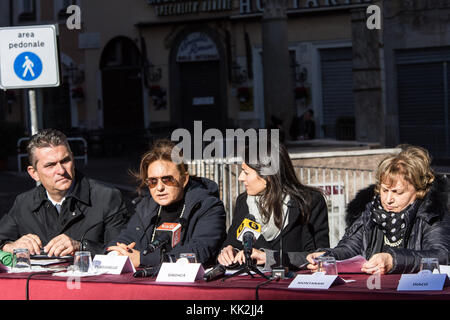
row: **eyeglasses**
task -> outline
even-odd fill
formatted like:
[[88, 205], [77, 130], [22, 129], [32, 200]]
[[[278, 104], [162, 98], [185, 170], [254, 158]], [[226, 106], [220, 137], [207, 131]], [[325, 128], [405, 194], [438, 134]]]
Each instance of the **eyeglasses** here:
[[177, 181], [173, 176], [169, 175], [170, 176], [156, 177], [150, 177], [145, 179], [145, 183], [149, 188], [153, 188], [157, 186], [159, 178], [161, 180], [164, 185], [173, 187], [178, 186], [178, 182]]

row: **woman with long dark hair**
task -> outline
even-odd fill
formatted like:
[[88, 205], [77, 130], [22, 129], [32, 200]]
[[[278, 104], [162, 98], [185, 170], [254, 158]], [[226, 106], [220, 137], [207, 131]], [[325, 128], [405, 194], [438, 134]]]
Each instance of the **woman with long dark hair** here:
[[[236, 201], [236, 208], [234, 216], [221, 252], [218, 257], [218, 262], [226, 267], [237, 263], [242, 264], [245, 260], [242, 243], [236, 239], [237, 231], [243, 220], [248, 217], [261, 225], [261, 235], [254, 244], [250, 258], [256, 261], [256, 265], [264, 265], [264, 269], [269, 270], [276, 266], [282, 265], [294, 270], [306, 262], [306, 254], [322, 247], [329, 245], [329, 236], [327, 207], [322, 193], [317, 189], [304, 185], [298, 180], [288, 153], [285, 147], [281, 145], [269, 148], [267, 156], [259, 156], [259, 152], [250, 154], [251, 147], [246, 149], [239, 181], [243, 182], [247, 192], [239, 195]], [[280, 262], [280, 255], [281, 243], [283, 256]]]

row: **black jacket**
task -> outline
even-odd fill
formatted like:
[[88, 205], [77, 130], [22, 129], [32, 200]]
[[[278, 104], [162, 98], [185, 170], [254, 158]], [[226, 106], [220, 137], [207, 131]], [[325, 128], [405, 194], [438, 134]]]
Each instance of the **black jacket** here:
[[[324, 197], [318, 191], [313, 191], [311, 196], [310, 208], [311, 212], [309, 221], [306, 225], [301, 223], [300, 209], [292, 199], [288, 204], [288, 224], [283, 230], [281, 234], [269, 242], [261, 235], [254, 244], [254, 248], [266, 251], [266, 262], [265, 269], [269, 269], [279, 265], [280, 240], [282, 237], [283, 253], [283, 265], [288, 267], [292, 270], [298, 269], [298, 267], [307, 262], [306, 258], [307, 254], [314, 251], [318, 248], [324, 246], [329, 246], [329, 235], [327, 206]], [[228, 231], [227, 238], [222, 247], [230, 245], [240, 250], [243, 249], [242, 243], [238, 241], [236, 237], [238, 227], [246, 217], [248, 217], [249, 211], [247, 203], [247, 193], [241, 193], [236, 200], [236, 208], [232, 223]]]
[[[373, 186], [358, 195], [354, 204], [349, 205], [349, 210], [346, 220], [353, 223], [347, 230], [343, 237], [335, 248], [326, 250], [330, 254], [340, 260], [350, 258], [357, 255], [361, 255], [368, 259], [376, 253], [385, 252], [392, 254], [394, 266], [390, 273], [407, 273], [418, 272], [420, 267], [420, 261], [422, 257], [438, 257], [440, 264], [447, 264], [450, 247], [450, 216], [448, 210], [448, 189], [450, 185], [446, 176], [436, 176], [435, 181], [420, 205], [412, 221], [405, 221], [408, 227], [405, 237], [405, 248], [393, 248], [383, 245], [384, 240], [383, 232], [379, 230], [375, 222], [371, 219], [370, 204], [373, 198]], [[357, 209], [366, 200], [365, 210], [356, 218], [358, 214]]]
[[116, 237], [126, 222], [127, 210], [119, 190], [104, 185], [96, 181], [83, 176], [80, 172], [76, 171], [73, 190], [66, 197], [59, 215], [56, 209], [47, 197], [45, 188], [41, 185], [17, 196], [13, 205], [8, 214], [0, 220], [0, 246], [10, 241], [14, 241], [27, 234], [36, 234], [44, 246], [52, 239], [61, 234], [65, 234], [71, 238], [80, 241], [85, 233], [82, 249], [90, 251], [94, 254], [103, 252], [104, 244]]
[[[222, 202], [219, 198], [219, 194], [217, 184], [209, 179], [203, 178], [190, 177], [186, 187], [184, 199], [185, 203], [185, 210], [183, 216], [185, 226], [182, 228], [181, 237], [181, 242], [173, 248], [167, 251], [168, 254], [173, 255], [177, 258], [180, 253], [195, 253], [199, 262], [205, 265], [210, 265], [216, 256], [219, 248], [225, 237], [226, 231], [226, 217], [224, 207]], [[141, 253], [147, 248], [151, 241], [151, 237], [155, 226], [159, 206], [150, 195], [142, 198], [136, 207], [136, 211], [132, 216], [126, 228], [108, 245], [116, 245], [116, 242], [128, 244], [132, 242], [136, 243], [135, 249], [141, 252], [140, 263], [145, 266], [156, 266], [161, 262], [160, 249], [145, 256]]]

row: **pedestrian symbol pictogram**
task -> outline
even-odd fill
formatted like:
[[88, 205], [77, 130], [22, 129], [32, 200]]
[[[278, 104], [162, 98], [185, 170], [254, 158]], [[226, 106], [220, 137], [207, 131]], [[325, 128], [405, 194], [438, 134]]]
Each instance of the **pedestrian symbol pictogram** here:
[[37, 79], [41, 75], [43, 66], [42, 67], [42, 62], [38, 55], [31, 52], [23, 52], [17, 56], [14, 62], [14, 70], [17, 76], [21, 79], [27, 81], [31, 81]]

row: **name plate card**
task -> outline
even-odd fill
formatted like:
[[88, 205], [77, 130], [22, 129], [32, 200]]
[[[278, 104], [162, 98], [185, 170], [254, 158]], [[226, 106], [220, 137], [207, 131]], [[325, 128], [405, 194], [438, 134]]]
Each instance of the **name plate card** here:
[[93, 267], [99, 271], [108, 274], [116, 274], [127, 273], [136, 271], [128, 256], [108, 255], [102, 255], [96, 254], [92, 263], [93, 263]]
[[333, 285], [342, 284], [346, 282], [343, 279], [336, 275], [327, 275], [321, 272], [316, 272], [316, 273], [309, 275], [300, 274], [295, 277], [288, 287], [288, 288], [293, 289], [329, 289]]
[[443, 274], [447, 274], [450, 279], [450, 266], [446, 265], [440, 265], [440, 273]]
[[430, 270], [425, 270], [415, 274], [402, 274], [396, 291], [426, 291], [443, 290], [444, 285], [448, 283], [448, 279], [447, 274], [432, 274]]
[[195, 280], [201, 280], [205, 272], [201, 264], [199, 263], [163, 263], [156, 279], [156, 282], [195, 282]]

